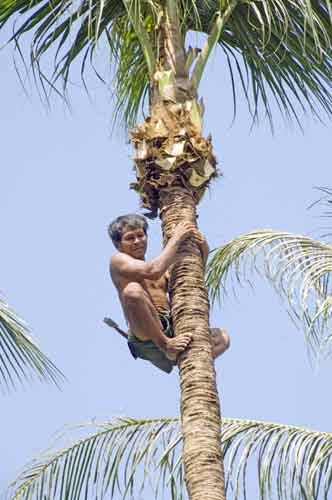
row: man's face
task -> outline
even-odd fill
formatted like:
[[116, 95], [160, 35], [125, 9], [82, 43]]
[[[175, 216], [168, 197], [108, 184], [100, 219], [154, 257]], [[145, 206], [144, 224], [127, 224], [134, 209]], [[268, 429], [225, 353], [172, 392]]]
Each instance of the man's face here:
[[143, 260], [145, 256], [147, 245], [147, 237], [143, 229], [139, 228], [134, 229], [130, 228], [124, 228], [121, 241], [119, 245], [119, 250], [129, 255], [134, 258], [138, 259]]

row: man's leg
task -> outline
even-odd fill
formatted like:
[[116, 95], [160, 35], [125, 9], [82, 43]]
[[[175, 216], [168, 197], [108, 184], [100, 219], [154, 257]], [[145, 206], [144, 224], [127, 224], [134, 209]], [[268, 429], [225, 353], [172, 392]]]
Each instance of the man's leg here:
[[214, 359], [215, 359], [222, 354], [229, 348], [230, 344], [230, 338], [226, 330], [221, 328], [210, 328], [211, 337], [212, 341], [212, 354]]
[[156, 310], [148, 294], [138, 282], [131, 282], [126, 286], [122, 292], [122, 300], [124, 311], [130, 327], [130, 329], [137, 338], [142, 341], [146, 341], [150, 340], [170, 359], [175, 361], [179, 353], [183, 351], [188, 345], [192, 338], [192, 334], [186, 334], [170, 339], [164, 334], [160, 320]]

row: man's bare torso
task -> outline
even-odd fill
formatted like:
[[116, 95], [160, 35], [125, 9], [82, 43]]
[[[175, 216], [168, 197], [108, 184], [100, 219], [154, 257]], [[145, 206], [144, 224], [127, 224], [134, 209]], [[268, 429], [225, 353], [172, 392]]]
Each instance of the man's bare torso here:
[[110, 272], [112, 280], [118, 292], [119, 296], [123, 308], [124, 310], [122, 296], [123, 291], [129, 283], [135, 282], [139, 283], [146, 292], [158, 312], [163, 313], [169, 310], [168, 289], [168, 272], [158, 279], [152, 280], [147, 279], [143, 279], [138, 277], [134, 280], [132, 278], [128, 279], [119, 274], [115, 268], [113, 267], [111, 262], [110, 268]]

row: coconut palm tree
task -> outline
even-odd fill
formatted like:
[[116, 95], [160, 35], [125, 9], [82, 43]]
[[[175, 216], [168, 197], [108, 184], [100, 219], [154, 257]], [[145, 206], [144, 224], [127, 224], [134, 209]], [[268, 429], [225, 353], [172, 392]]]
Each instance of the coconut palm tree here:
[[42, 352], [31, 337], [29, 329], [27, 325], [1, 296], [0, 298], [0, 387], [6, 391], [16, 388], [18, 384], [22, 383], [34, 377], [44, 381], [53, 381], [57, 386], [63, 377], [61, 373], [56, 367]]
[[[184, 499], [184, 471], [180, 451], [183, 438], [179, 426], [179, 418], [142, 419], [116, 418], [110, 421], [79, 426], [60, 436], [57, 448], [46, 451], [29, 464], [12, 485], [10, 499], [59, 498], [127, 498], [145, 494], [151, 487], [155, 499], [166, 497], [175, 500]], [[332, 337], [331, 332], [332, 309], [331, 292], [332, 264], [332, 246], [305, 236], [269, 230], [257, 230], [237, 238], [214, 250], [207, 269], [206, 282], [212, 299], [224, 299], [232, 273], [238, 284], [249, 280], [249, 271], [257, 271], [266, 277], [280, 295], [285, 298], [289, 309], [296, 322], [302, 323], [310, 354], [331, 354]], [[263, 499], [287, 499], [292, 498], [329, 499], [332, 482], [332, 433], [315, 431], [269, 422], [224, 418], [221, 440], [226, 472], [226, 489], [235, 500], [255, 495]], [[323, 199], [329, 209], [323, 216], [331, 216], [332, 190], [324, 188], [325, 195]], [[256, 489], [253, 494], [253, 476], [247, 472], [253, 463], [257, 471]], [[117, 327], [112, 321], [109, 326]]]
[[[136, 181], [131, 185], [140, 195], [143, 206], [155, 217], [159, 211], [166, 243], [178, 221], [196, 222], [196, 208], [211, 180], [218, 175], [211, 139], [203, 136], [202, 127], [204, 104], [198, 97], [198, 89], [208, 58], [217, 43], [223, 50], [227, 61], [225, 70], [230, 72], [236, 102], [235, 78], [238, 74], [239, 89], [244, 92], [254, 121], [264, 112], [272, 124], [271, 100], [275, 100], [281, 112], [288, 118], [293, 118], [300, 123], [299, 112], [308, 109], [316, 116], [323, 110], [330, 117], [332, 110], [331, 20], [332, 8], [330, 0], [86, 0], [76, 3], [71, 0], [0, 0], [0, 27], [10, 20], [15, 21], [13, 39], [21, 55], [20, 41], [27, 32], [32, 33], [30, 59], [33, 70], [47, 96], [50, 88], [66, 95], [72, 66], [80, 58], [82, 78], [89, 60], [92, 64], [98, 43], [107, 45], [114, 78], [117, 118], [122, 117], [126, 125], [133, 125], [142, 106], [148, 117], [130, 133], [135, 152]], [[182, 262], [173, 267], [170, 283], [171, 306], [176, 335], [191, 331], [195, 335], [192, 345], [179, 359], [181, 390], [181, 416], [183, 440], [183, 459], [187, 489], [191, 499], [225, 499], [220, 440], [220, 410], [208, 328], [209, 306], [199, 249], [189, 242], [184, 246]], [[207, 37], [201, 48], [189, 47], [187, 34], [191, 31], [203, 33]], [[42, 64], [48, 53], [54, 57], [54, 71], [50, 76]]]
[[[156, 500], [163, 497], [179, 500], [186, 498], [184, 487], [184, 469], [180, 451], [183, 439], [178, 418], [134, 419], [126, 417], [99, 423], [83, 424], [60, 436], [56, 448], [48, 449], [28, 465], [11, 487], [10, 499], [61, 498], [141, 498], [151, 489]], [[280, 295], [285, 298], [289, 309], [296, 321], [302, 323], [310, 354], [331, 354], [332, 337], [331, 332], [332, 308], [331, 294], [332, 262], [332, 246], [305, 236], [269, 230], [257, 230], [237, 238], [214, 250], [207, 269], [206, 282], [212, 299], [224, 299], [232, 273], [238, 284], [249, 280], [249, 271], [257, 271], [266, 277]], [[223, 418], [221, 441], [226, 473], [226, 490], [234, 500], [242, 498], [282, 499], [296, 498], [329, 499], [332, 483], [332, 433], [315, 431], [276, 423], [229, 418]], [[325, 189], [325, 201], [329, 208], [332, 201], [332, 190]], [[257, 472], [256, 485], [253, 479], [253, 464]], [[109, 322], [110, 326], [118, 328], [116, 324]], [[324, 215], [332, 215], [328, 210]]]

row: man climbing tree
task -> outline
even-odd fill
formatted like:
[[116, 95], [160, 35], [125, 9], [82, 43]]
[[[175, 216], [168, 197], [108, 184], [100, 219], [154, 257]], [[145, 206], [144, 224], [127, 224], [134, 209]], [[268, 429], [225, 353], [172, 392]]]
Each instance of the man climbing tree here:
[[[109, 234], [118, 252], [111, 258], [110, 271], [113, 282], [117, 289], [124, 314], [130, 327], [128, 334], [128, 346], [134, 358], [140, 358], [149, 361], [165, 372], [170, 373], [176, 363], [177, 357], [188, 346], [193, 336], [189, 333], [174, 337], [168, 297], [168, 268], [181, 258], [181, 243], [190, 238], [199, 245], [205, 264], [209, 250], [207, 242], [200, 232], [191, 223], [182, 223], [177, 226], [167, 244], [159, 256], [150, 261], [144, 261], [147, 248], [147, 220], [142, 216], [133, 214], [119, 217], [109, 225]], [[222, 353], [229, 347], [229, 337], [224, 329], [212, 328], [211, 335], [214, 359]], [[118, 330], [120, 329], [106, 318], [105, 322]]]
[[[44, 89], [48, 83], [54, 90], [62, 79], [64, 96], [71, 79], [71, 70], [81, 57], [81, 74], [83, 79], [89, 60], [94, 68], [94, 55], [100, 53], [99, 46], [105, 42], [108, 52], [106, 64], [111, 66], [116, 100], [115, 117], [123, 116], [125, 124], [132, 129], [142, 105], [145, 119], [131, 131], [131, 141], [135, 150], [136, 181], [131, 186], [138, 192], [143, 206], [154, 216], [160, 215], [165, 246], [172, 237], [174, 230], [182, 221], [196, 226], [198, 204], [212, 180], [218, 175], [211, 137], [205, 137], [203, 127], [204, 104], [199, 97], [199, 87], [208, 60], [216, 44], [222, 47], [227, 62], [217, 75], [221, 82], [227, 66], [231, 78], [235, 109], [237, 100], [236, 74], [254, 121], [263, 113], [272, 123], [273, 99], [286, 118], [294, 118], [300, 123], [298, 111], [309, 109], [316, 117], [323, 108], [328, 117], [332, 117], [332, 41], [331, 30], [332, 12], [330, 0], [303, 0], [298, 2], [287, 0], [136, 0], [82, 1], [62, 0], [54, 3], [47, 0], [0, 1], [0, 27], [13, 20], [13, 41], [21, 57], [20, 40], [27, 34], [32, 35], [30, 61]], [[211, 336], [209, 332], [209, 303], [204, 279], [202, 258], [197, 242], [187, 238], [182, 245], [180, 261], [172, 265], [169, 290], [175, 334], [179, 337], [193, 334], [193, 342], [178, 358], [181, 393], [181, 415], [183, 442], [183, 461], [189, 500], [226, 500], [221, 447], [221, 413], [212, 354]], [[193, 31], [207, 35], [201, 47], [190, 47], [188, 36]], [[54, 57], [53, 70], [47, 58], [48, 54]], [[226, 99], [223, 86], [219, 95]]]

